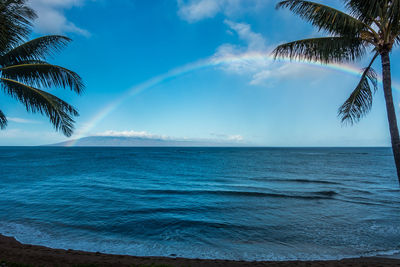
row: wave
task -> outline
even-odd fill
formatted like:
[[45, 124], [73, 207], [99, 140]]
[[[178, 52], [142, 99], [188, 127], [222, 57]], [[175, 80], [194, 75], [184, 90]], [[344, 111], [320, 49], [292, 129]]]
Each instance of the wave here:
[[344, 202], [357, 204], [369, 206], [383, 206], [383, 204], [381, 203], [372, 202], [364, 201], [352, 200], [340, 199], [340, 201]]
[[378, 250], [365, 253], [365, 255], [363, 256], [369, 257], [373, 257], [378, 256], [383, 257], [381, 256], [389, 257], [393, 258], [400, 259], [400, 249], [394, 249], [390, 250]]
[[[176, 214], [198, 213], [205, 212], [221, 212], [225, 210], [226, 209], [222, 207], [210, 206], [202, 206], [196, 207], [192, 206], [190, 207], [175, 207], [161, 208], [163, 207], [157, 208], [144, 208], [128, 210], [123, 212], [124, 215], [139, 215], [153, 214], [151, 215], [157, 214], [161, 214], [165, 213]], [[116, 213], [120, 213], [120, 211], [116, 211]]]
[[[5, 223], [0, 222], [0, 231], [9, 236], [13, 236], [22, 243], [47, 246], [53, 248], [82, 250], [87, 251], [117, 254], [124, 254], [136, 256], [173, 256], [192, 258], [217, 259], [244, 260], [255, 261], [268, 260], [339, 260], [344, 258], [367, 257], [381, 256], [398, 258], [400, 251], [398, 247], [393, 247], [393, 249], [381, 250], [372, 250], [364, 252], [340, 252], [333, 250], [324, 250], [317, 253], [308, 250], [288, 251], [287, 246], [276, 243], [272, 246], [278, 251], [269, 251], [267, 247], [256, 246], [252, 251], [246, 251], [229, 248], [210, 249], [210, 244], [199, 241], [211, 241], [207, 239], [205, 240], [198, 237], [197, 241], [189, 245], [185, 242], [179, 242], [167, 239], [163, 242], [146, 241], [134, 242], [128, 239], [112, 236], [104, 236], [97, 234], [92, 238], [87, 237], [83, 239], [77, 236], [60, 235], [55, 236], [23, 224]], [[210, 223], [207, 227], [212, 227], [219, 231], [218, 228], [230, 228], [229, 224]], [[203, 222], [189, 221], [177, 223], [193, 225], [200, 224], [203, 226]], [[247, 248], [240, 246], [239, 249]], [[210, 243], [214, 246], [214, 242]]]
[[309, 199], [329, 199], [338, 194], [337, 192], [331, 190], [329, 191], [320, 191], [301, 193], [272, 193], [252, 191], [244, 191], [222, 190], [177, 190], [155, 189], [157, 190], [151, 189], [153, 190], [145, 190], [146, 193], [159, 194], [178, 195], [205, 194], [209, 195], [228, 196], [260, 197], [281, 198]]
[[[301, 183], [326, 184], [331, 184], [335, 185], [340, 184], [342, 183], [332, 181], [320, 180], [302, 179], [284, 179], [286, 178], [280, 179], [272, 179], [264, 178], [266, 179], [256, 178], [257, 180], [261, 180], [269, 182], [269, 181], [273, 182], [277, 182], [296, 183]], [[253, 180], [255, 180], [254, 178]]]
[[304, 199], [330, 199], [339, 194], [336, 191], [330, 190], [315, 191], [305, 192], [285, 192], [283, 193], [274, 191], [272, 192], [248, 191], [230, 190], [201, 190], [191, 189], [187, 190], [181, 189], [150, 189], [128, 188], [123, 188], [114, 186], [95, 184], [83, 187], [97, 188], [109, 191], [112, 191], [120, 193], [135, 193], [135, 195], [140, 195], [148, 197], [157, 197], [157, 195], [205, 195], [226, 196], [249, 197], [283, 198]]

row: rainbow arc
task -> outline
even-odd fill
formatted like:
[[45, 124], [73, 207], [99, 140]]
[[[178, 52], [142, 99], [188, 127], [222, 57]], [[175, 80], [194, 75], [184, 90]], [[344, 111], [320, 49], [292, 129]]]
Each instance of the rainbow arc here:
[[[256, 52], [252, 52], [250, 53], [244, 53], [240, 55], [231, 55], [223, 57], [214, 57], [204, 60], [199, 61], [176, 68], [160, 75], [154, 77], [140, 84], [134, 86], [124, 92], [118, 97], [109, 103], [97, 113], [90, 120], [69, 143], [68, 146], [74, 146], [79, 138], [86, 136], [95, 126], [116, 109], [129, 98], [166, 81], [183, 75], [187, 73], [207, 68], [221, 66], [236, 63], [275, 61], [274, 56], [269, 56], [264, 53]], [[317, 62], [299, 61], [292, 61], [287, 58], [277, 58], [277, 62], [290, 62], [293, 64], [299, 64], [318, 67], [321, 68], [325, 68], [358, 76], [361, 76], [361, 70], [349, 64], [322, 64]], [[400, 90], [400, 86], [393, 82], [392, 85], [394, 89]], [[381, 77], [377, 80], [381, 83]]]

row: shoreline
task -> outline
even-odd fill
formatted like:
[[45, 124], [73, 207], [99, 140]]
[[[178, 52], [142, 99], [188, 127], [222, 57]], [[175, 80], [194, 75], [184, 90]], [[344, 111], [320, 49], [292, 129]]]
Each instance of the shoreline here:
[[4, 262], [12, 264], [26, 264], [30, 266], [77, 266], [81, 265], [102, 266], [165, 266], [189, 266], [193, 267], [200, 266], [400, 266], [400, 259], [396, 259], [383, 257], [374, 257], [356, 258], [337, 260], [330, 260], [324, 261], [320, 260], [314, 261], [237, 261], [233, 260], [201, 259], [178, 258], [164, 257], [142, 257], [123, 255], [118, 255], [74, 250], [56, 249], [36, 245], [22, 244], [14, 238], [5, 236], [0, 234], [0, 263]]

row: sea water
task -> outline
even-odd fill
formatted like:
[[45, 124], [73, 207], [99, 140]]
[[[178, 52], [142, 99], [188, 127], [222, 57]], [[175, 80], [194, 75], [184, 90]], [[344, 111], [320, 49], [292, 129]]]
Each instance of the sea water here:
[[73, 249], [142, 256], [166, 256], [252, 260], [322, 259], [395, 254], [400, 251], [400, 189], [390, 148], [108, 148], [2, 147], [0, 151], [0, 233], [12, 236], [24, 243], [37, 244], [58, 248]]

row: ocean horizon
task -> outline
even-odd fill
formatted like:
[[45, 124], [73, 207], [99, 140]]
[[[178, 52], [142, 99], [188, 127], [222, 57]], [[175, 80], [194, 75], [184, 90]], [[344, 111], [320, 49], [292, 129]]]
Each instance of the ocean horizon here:
[[[73, 148], [71, 149], [78, 148], [101, 148], [105, 149], [110, 148], [119, 148], [123, 149], [136, 148], [190, 148], [188, 149], [195, 148], [236, 148], [240, 149], [244, 148], [244, 149], [248, 148], [271, 149], [325, 149], [334, 148], [341, 149], [339, 148], [348, 149], [355, 149], [362, 148], [360, 149], [366, 148], [366, 149], [370, 148], [372, 149], [376, 148], [380, 148], [392, 150], [392, 148], [387, 146], [268, 146], [246, 145], [244, 146], [61, 146], [64, 148]], [[40, 145], [36, 146], [0, 146], [0, 148], [4, 147], [5, 148], [25, 148], [40, 147], [55, 148], [58, 146], [48, 145]]]
[[303, 260], [336, 259], [365, 256], [394, 255], [400, 252], [400, 193], [391, 148], [387, 147], [144, 147], [4, 147], [0, 148], [0, 234], [13, 236], [20, 242], [59, 248], [141, 256], [165, 256], [212, 259], [253, 260]]

